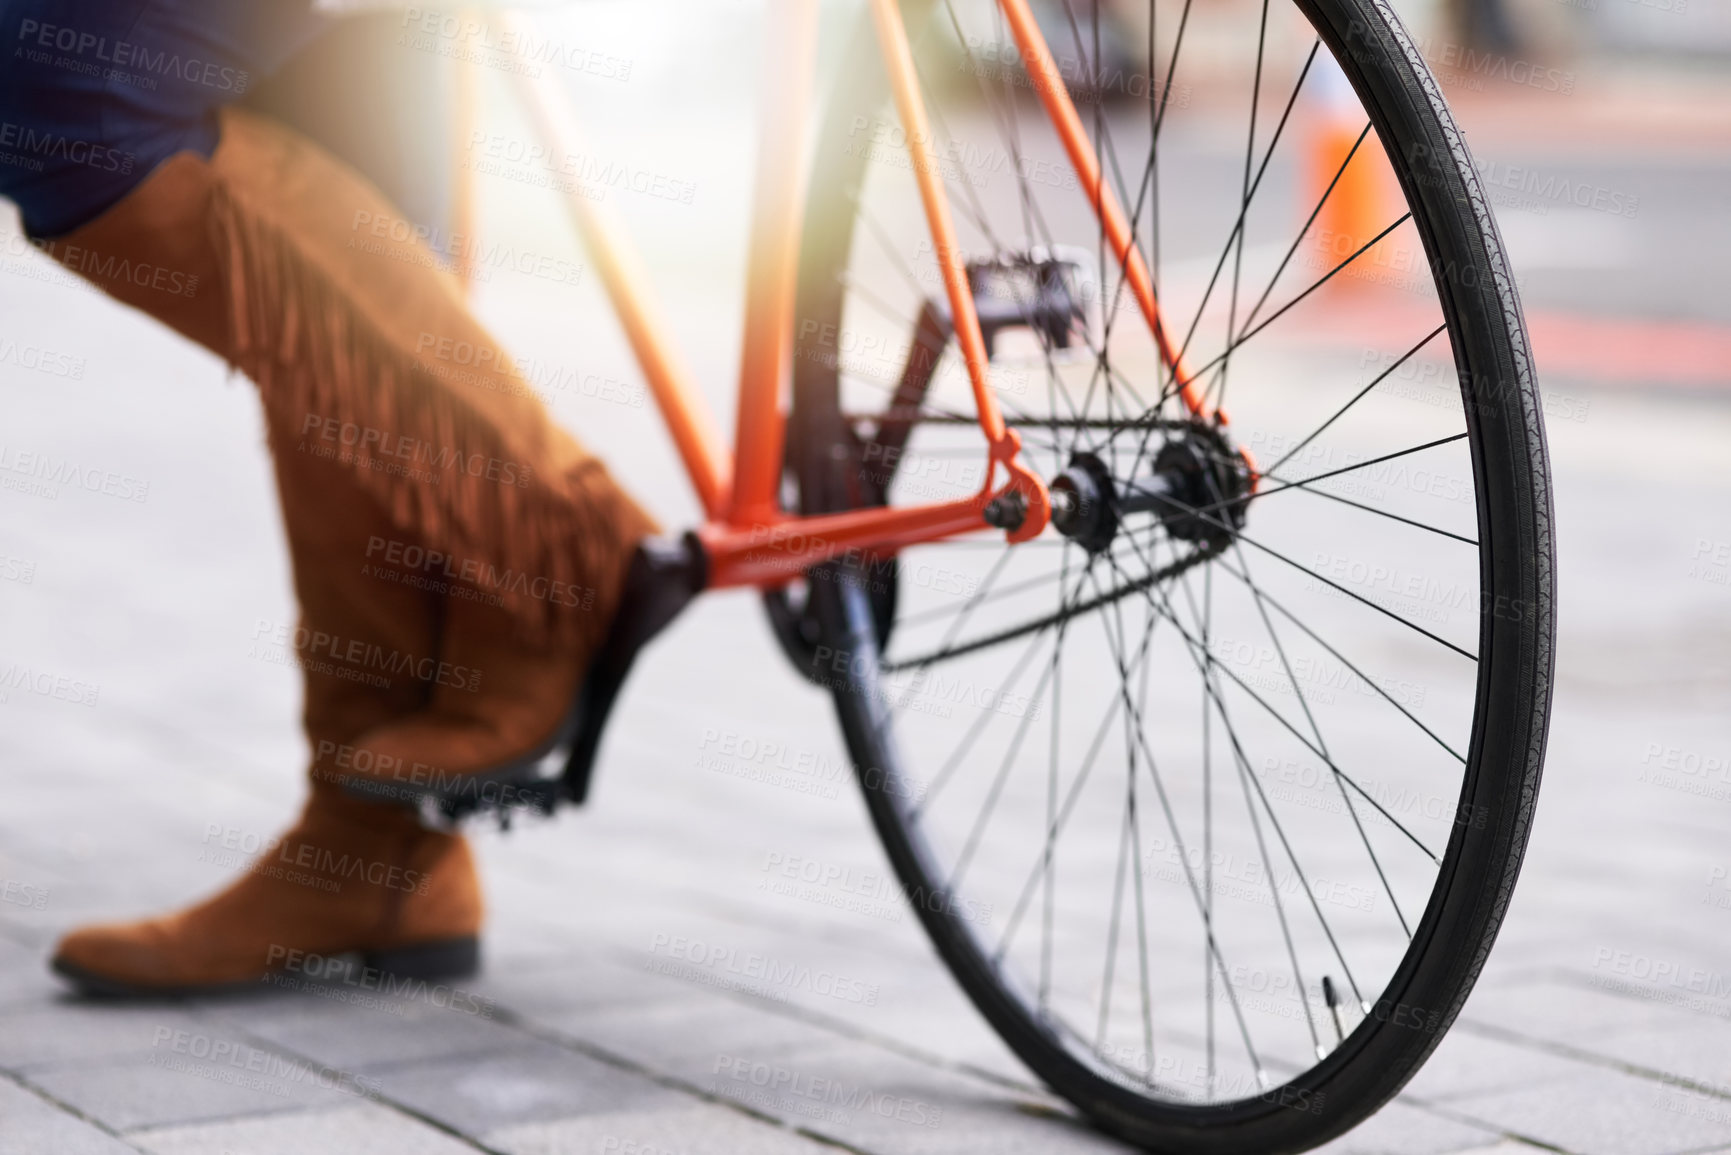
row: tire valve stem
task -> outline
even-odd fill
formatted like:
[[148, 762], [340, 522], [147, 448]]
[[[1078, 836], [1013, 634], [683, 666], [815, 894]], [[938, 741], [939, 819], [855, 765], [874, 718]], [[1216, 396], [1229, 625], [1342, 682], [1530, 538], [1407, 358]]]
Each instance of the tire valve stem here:
[[1337, 1036], [1337, 1045], [1345, 1040], [1339, 1012], [1340, 999], [1332, 980], [1327, 974], [1322, 977], [1322, 990], [1325, 1003], [1330, 1012]]

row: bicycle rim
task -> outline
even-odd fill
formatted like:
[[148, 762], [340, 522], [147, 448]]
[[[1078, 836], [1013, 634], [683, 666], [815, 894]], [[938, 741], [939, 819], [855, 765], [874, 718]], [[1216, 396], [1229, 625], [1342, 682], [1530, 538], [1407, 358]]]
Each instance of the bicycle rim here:
[[[999, 335], [993, 382], [1034, 468], [1049, 480], [1078, 467], [1127, 491], [1188, 460], [1217, 477], [1211, 499], [1124, 514], [1103, 546], [1053, 531], [1020, 548], [974, 540], [908, 550], [896, 566], [810, 586], [840, 716], [884, 845], [940, 953], [978, 1006], [1030, 1068], [1108, 1129], [1153, 1149], [1295, 1151], [1340, 1134], [1388, 1099], [1422, 1063], [1466, 998], [1505, 909], [1532, 814], [1548, 714], [1553, 563], [1543, 437], [1517, 302], [1465, 149], [1417, 52], [1385, 6], [1355, 0], [1247, 3], [1210, 21], [1180, 0], [1153, 5], [1143, 25], [1107, 25], [1101, 7], [1067, 6], [1068, 62], [1055, 29], [1046, 34], [1154, 275], [1165, 315], [1220, 426], [1186, 410], [1123, 284], [989, 7], [939, 2], [909, 19], [938, 138], [918, 147], [943, 172], [971, 263], [1006, 284], [1022, 315]], [[911, 414], [900, 388], [920, 350], [918, 314], [942, 295], [870, 68], [859, 67], [822, 133], [800, 303], [793, 470], [807, 511], [936, 499], [978, 487], [980, 451], [955, 350], [923, 342], [932, 380]], [[1231, 493], [1226, 467], [1246, 447], [1257, 465], [1256, 496]], [[1377, 200], [1387, 210], [1371, 223], [1330, 203], [1346, 194]]]

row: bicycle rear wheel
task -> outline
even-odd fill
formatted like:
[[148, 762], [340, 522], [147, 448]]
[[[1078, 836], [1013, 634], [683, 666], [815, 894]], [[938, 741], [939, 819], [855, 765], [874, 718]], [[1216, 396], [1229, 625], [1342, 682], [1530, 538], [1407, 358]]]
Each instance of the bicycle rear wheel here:
[[[1035, 470], [1091, 492], [1090, 514], [1018, 547], [980, 537], [915, 548], [868, 568], [833, 566], [775, 601], [781, 634], [808, 675], [830, 686], [876, 829], [937, 950], [977, 1007], [1032, 1070], [1107, 1130], [1149, 1149], [1240, 1153], [1302, 1150], [1342, 1133], [1388, 1101], [1434, 1048], [1471, 989], [1508, 903], [1533, 815], [1549, 712], [1554, 595], [1550, 497], [1541, 416], [1518, 304], [1487, 203], [1434, 80], [1388, 6], [1374, 0], [1158, 0], [1136, 15], [1070, 0], [1047, 35], [1105, 173], [1132, 219], [1166, 318], [1205, 405], [1186, 406], [990, 3], [904, 4], [936, 135], [916, 152], [943, 174], [994, 348], [993, 384]], [[984, 457], [907, 159], [864, 39], [821, 131], [802, 270], [789, 479], [806, 513], [938, 499], [979, 489]]]

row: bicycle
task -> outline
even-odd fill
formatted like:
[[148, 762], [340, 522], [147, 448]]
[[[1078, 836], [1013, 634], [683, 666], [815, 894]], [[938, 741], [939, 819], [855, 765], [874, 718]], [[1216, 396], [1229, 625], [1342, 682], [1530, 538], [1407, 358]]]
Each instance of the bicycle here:
[[[645, 279], [603, 204], [573, 197], [570, 206], [706, 514], [703, 526], [650, 554], [573, 720], [564, 774], [519, 784], [536, 806], [583, 801], [607, 714], [639, 649], [703, 589], [756, 586], [788, 660], [832, 697], [877, 833], [932, 942], [976, 1007], [1034, 1073], [1107, 1132], [1149, 1150], [1296, 1152], [1344, 1133], [1393, 1097], [1435, 1047], [1468, 996], [1505, 913], [1533, 816], [1547, 730], [1554, 636], [1551, 507], [1541, 413], [1516, 292], [1469, 155], [1420, 52], [1384, 0], [1158, 0], [1134, 28], [1098, 3], [1064, 3], [1061, 57], [1025, 0], [870, 0], [807, 158], [817, 6], [772, 4], [735, 446], [728, 455], [667, 339]], [[1265, 189], [1295, 182], [1292, 154], [1319, 106], [1347, 129], [1288, 219]], [[542, 135], [576, 152], [571, 114], [542, 84], [517, 76]], [[1380, 172], [1406, 210], [1357, 233]]]

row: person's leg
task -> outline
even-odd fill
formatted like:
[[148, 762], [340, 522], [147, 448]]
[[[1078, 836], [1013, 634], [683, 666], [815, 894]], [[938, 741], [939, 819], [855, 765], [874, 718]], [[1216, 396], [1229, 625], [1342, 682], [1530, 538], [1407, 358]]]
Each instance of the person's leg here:
[[[473, 625], [465, 656], [482, 672], [478, 690], [441, 685], [430, 708], [469, 717], [499, 682], [519, 708], [524, 694], [544, 698], [495, 747], [533, 746], [574, 694], [576, 678], [610, 622], [632, 551], [654, 525], [591, 455], [551, 419], [498, 344], [467, 311], [455, 283], [414, 242], [368, 232], [366, 221], [399, 219], [393, 207], [354, 174], [279, 125], [233, 110], [224, 113], [222, 142], [210, 161], [182, 153], [101, 218], [51, 246], [49, 251], [121, 300], [137, 306], [233, 362], [257, 382], [277, 450], [315, 456], [341, 468], [388, 513], [390, 532], [373, 535], [359, 553], [328, 558], [330, 567], [406, 570], [404, 549], [421, 545], [440, 557], [432, 577], [455, 579], [486, 601], [466, 601], [456, 620]], [[196, 295], [174, 298], [134, 284], [126, 270], [145, 266], [179, 269], [199, 278]], [[519, 667], [531, 653], [543, 656], [558, 676], [529, 681], [486, 669], [504, 659]], [[442, 769], [461, 773], [486, 764], [491, 753], [479, 751]], [[478, 612], [490, 600], [499, 612]]]
[[[272, 965], [272, 948], [379, 951], [414, 945], [436, 948], [432, 961], [451, 966], [480, 921], [471, 865], [462, 842], [421, 831], [410, 811], [349, 799], [332, 787], [370, 776], [387, 796], [432, 768], [452, 777], [482, 771], [539, 746], [558, 728], [617, 604], [628, 559], [652, 524], [591, 456], [553, 423], [424, 249], [370, 223], [400, 219], [394, 207], [350, 171], [279, 125], [232, 110], [223, 114], [221, 142], [209, 160], [182, 152], [100, 217], [48, 247], [66, 265], [237, 365], [258, 383], [272, 439], [305, 620], [302, 661], [336, 670], [322, 685], [309, 669], [306, 723], [314, 751], [313, 795], [294, 840], [420, 872], [436, 880], [431, 897], [366, 886], [338, 896], [255, 874], [213, 901], [163, 920], [75, 931], [60, 948], [62, 968], [92, 987], [142, 990], [254, 979]], [[197, 283], [188, 294], [161, 294], [137, 269], [167, 269]], [[388, 689], [354, 680], [366, 674], [386, 680]]]

